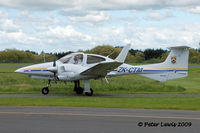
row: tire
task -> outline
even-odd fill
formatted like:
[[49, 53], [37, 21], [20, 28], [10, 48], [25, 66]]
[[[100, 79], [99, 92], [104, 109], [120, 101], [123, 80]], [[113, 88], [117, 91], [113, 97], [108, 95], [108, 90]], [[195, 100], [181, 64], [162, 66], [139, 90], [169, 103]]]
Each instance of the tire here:
[[44, 87], [42, 90], [42, 94], [45, 95], [46, 95], [50, 92], [49, 91], [48, 87]]
[[80, 94], [78, 95], [83, 94], [83, 88], [79, 87], [80, 88], [76, 88], [75, 92], [76, 90], [76, 94]]
[[90, 89], [90, 92], [85, 92], [85, 95], [88, 96], [92, 96], [93, 94], [93, 89]]

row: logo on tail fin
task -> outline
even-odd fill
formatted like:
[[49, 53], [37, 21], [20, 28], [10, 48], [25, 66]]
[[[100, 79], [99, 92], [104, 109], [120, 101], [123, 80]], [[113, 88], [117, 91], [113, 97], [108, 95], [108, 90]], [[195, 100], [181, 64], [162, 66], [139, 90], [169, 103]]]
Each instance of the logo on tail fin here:
[[176, 56], [171, 56], [171, 61], [174, 65], [176, 62]]

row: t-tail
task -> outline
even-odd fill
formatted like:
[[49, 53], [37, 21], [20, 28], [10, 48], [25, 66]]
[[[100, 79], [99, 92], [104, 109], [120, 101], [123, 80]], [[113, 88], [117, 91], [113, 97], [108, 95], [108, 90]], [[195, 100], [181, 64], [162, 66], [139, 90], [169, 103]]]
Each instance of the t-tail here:
[[162, 63], [147, 65], [140, 66], [143, 67], [143, 73], [139, 74], [139, 75], [163, 82], [169, 80], [175, 79], [178, 78], [182, 78], [188, 76], [188, 65], [189, 51], [189, 47], [187, 46], [177, 46], [173, 47], [170, 47], [171, 51], [168, 56], [166, 60]]

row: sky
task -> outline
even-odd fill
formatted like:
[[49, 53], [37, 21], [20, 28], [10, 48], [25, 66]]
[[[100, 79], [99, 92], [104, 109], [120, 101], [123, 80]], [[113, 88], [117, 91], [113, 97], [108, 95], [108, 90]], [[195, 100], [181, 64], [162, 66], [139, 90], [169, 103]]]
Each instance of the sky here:
[[83, 50], [90, 49], [98, 45], [102, 45], [123, 46], [129, 43], [131, 44], [131, 48], [135, 49], [158, 48], [162, 48], [164, 49], [171, 46], [187, 45], [193, 48], [199, 48], [200, 36], [200, 0], [116, 0], [0, 0], [0, 50], [11, 49], [13, 48], [21, 50], [30, 50], [38, 52], [44, 51], [47, 52], [61, 52]]

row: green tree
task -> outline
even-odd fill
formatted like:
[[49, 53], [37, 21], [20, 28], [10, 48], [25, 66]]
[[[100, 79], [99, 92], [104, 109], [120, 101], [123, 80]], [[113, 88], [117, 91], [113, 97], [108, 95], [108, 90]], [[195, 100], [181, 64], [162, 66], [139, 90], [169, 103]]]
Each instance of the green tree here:
[[164, 62], [168, 56], [169, 54], [169, 52], [165, 52], [167, 53], [163, 53], [161, 57], [161, 62]]
[[141, 52], [136, 52], [135, 57], [135, 62], [138, 63], [142, 63], [145, 59], [145, 57], [143, 53]]
[[190, 49], [189, 52], [189, 62], [192, 63], [198, 64], [200, 59], [199, 60], [200, 54], [198, 51], [199, 50], [194, 49]]

